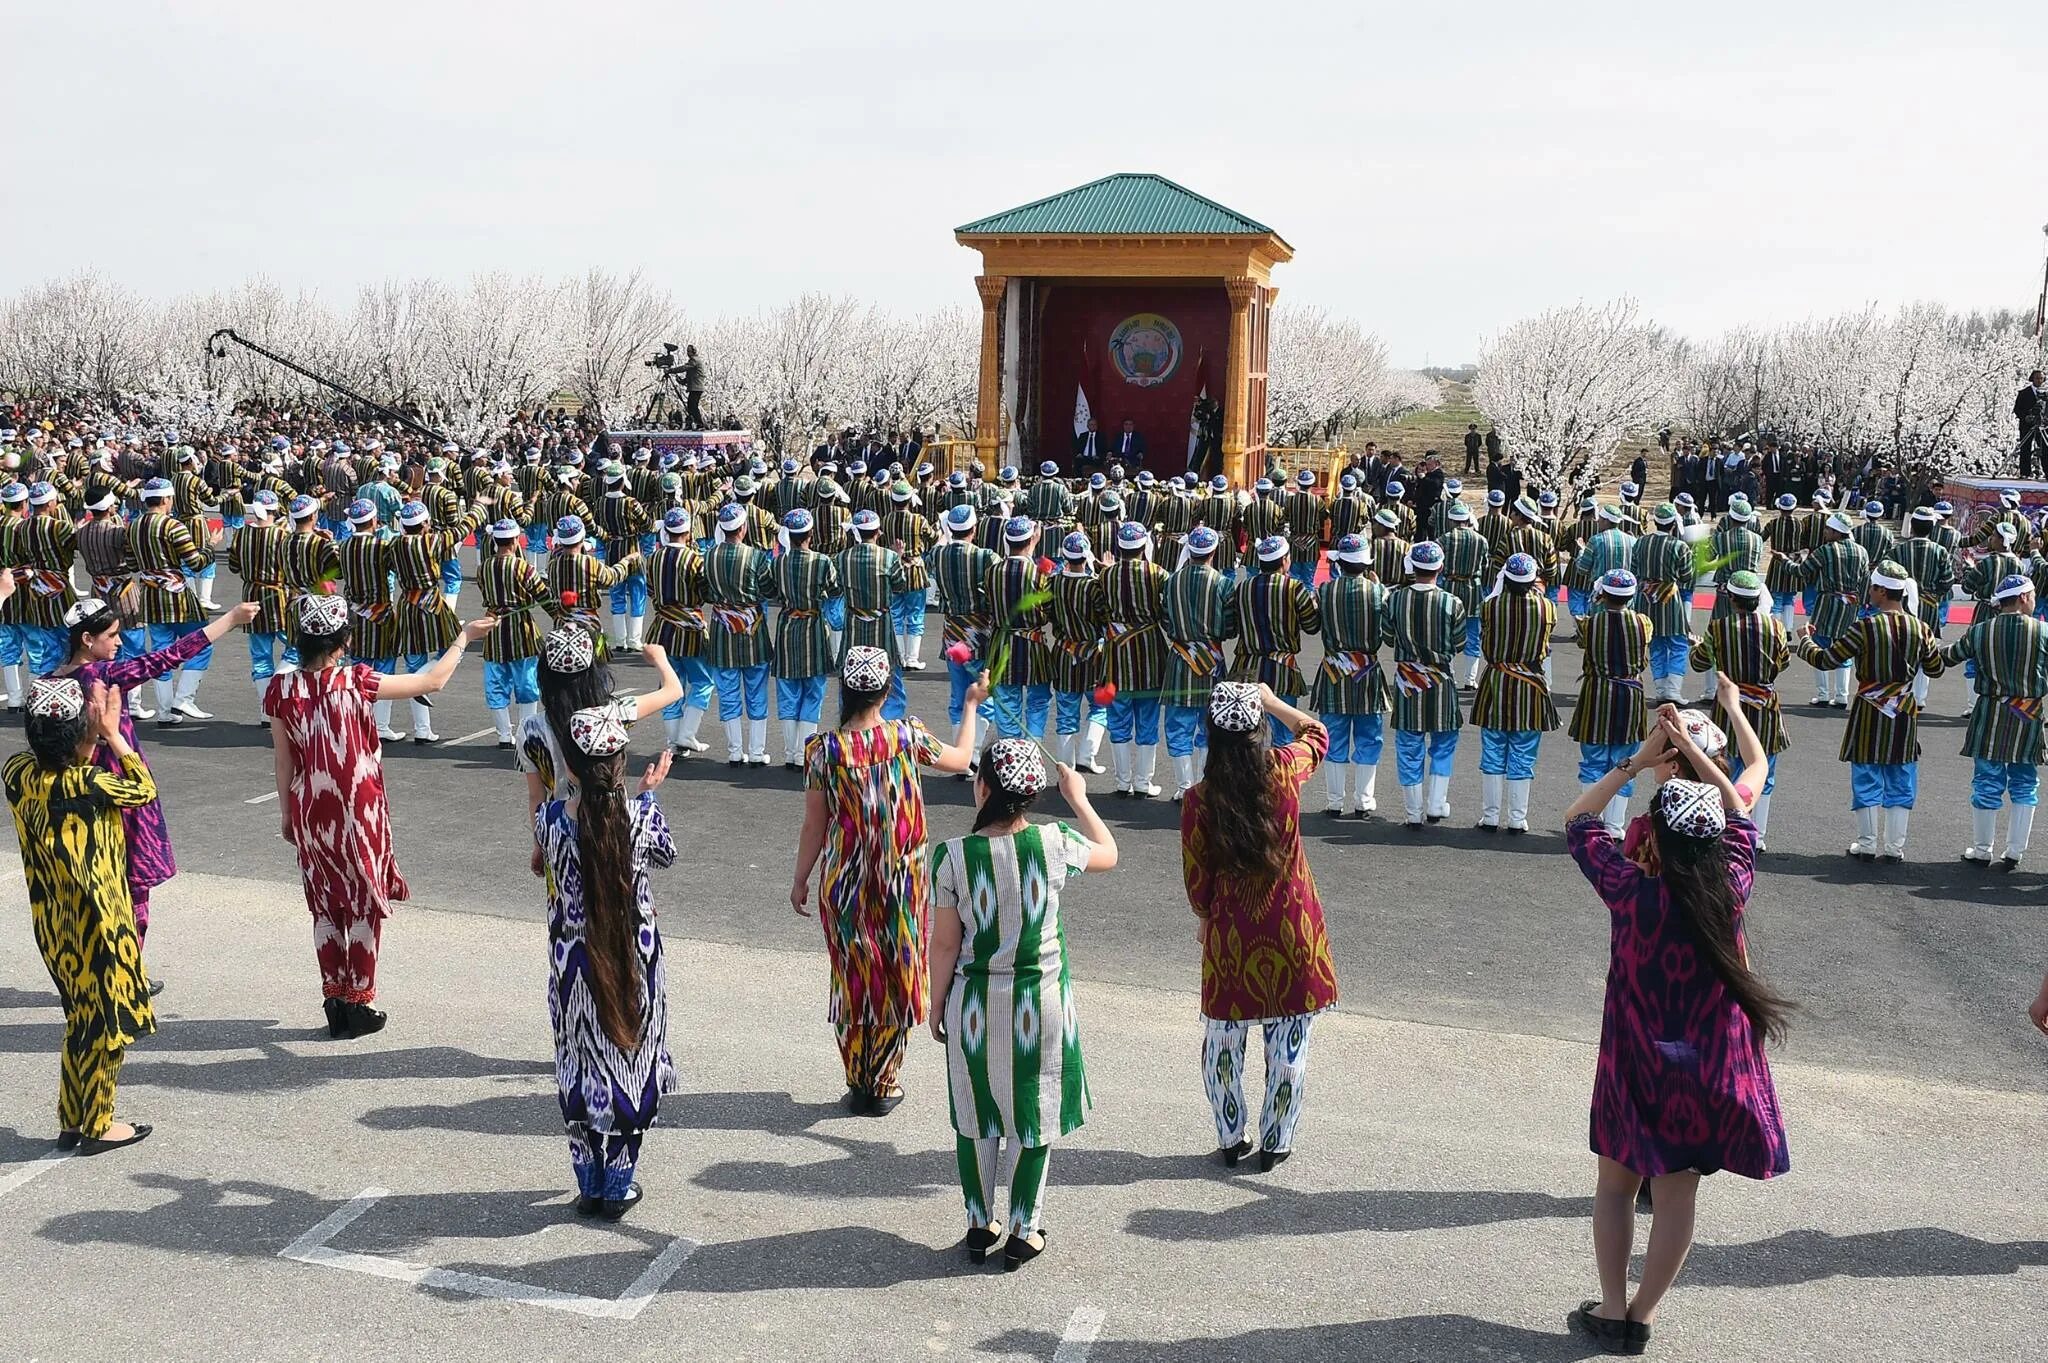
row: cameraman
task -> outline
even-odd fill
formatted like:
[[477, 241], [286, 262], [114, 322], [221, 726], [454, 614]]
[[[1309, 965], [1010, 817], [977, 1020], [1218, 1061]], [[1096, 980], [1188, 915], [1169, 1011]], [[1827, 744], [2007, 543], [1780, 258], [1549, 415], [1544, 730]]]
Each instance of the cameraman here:
[[2044, 450], [2044, 419], [2048, 419], [2048, 377], [2039, 369], [2031, 372], [2027, 384], [2018, 391], [2013, 408], [2019, 427], [2018, 454], [2019, 478], [2032, 480], [2036, 454], [2042, 455], [2043, 473], [2048, 475], [2048, 450]]

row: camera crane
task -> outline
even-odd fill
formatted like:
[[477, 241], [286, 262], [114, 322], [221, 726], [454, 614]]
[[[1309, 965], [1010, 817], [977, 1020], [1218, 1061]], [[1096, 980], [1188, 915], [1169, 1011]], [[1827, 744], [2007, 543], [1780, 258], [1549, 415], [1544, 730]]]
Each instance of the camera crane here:
[[446, 440], [446, 436], [403, 414], [356, 392], [342, 384], [241, 336], [231, 328], [222, 328], [211, 334], [205, 343], [208, 362], [227, 358], [227, 346], [231, 342], [343, 396], [351, 401], [371, 410], [417, 434], [440, 444]]

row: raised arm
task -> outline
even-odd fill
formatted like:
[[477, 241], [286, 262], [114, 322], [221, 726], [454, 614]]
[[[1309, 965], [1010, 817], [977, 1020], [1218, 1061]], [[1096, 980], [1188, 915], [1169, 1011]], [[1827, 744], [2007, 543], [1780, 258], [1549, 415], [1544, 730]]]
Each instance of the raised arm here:
[[472, 620], [465, 625], [447, 651], [427, 671], [380, 678], [377, 695], [380, 700], [411, 699], [431, 695], [441, 690], [452, 677], [469, 643], [481, 638], [497, 627], [495, 616], [485, 615]]
[[643, 646], [643, 654], [655, 669], [661, 684], [656, 691], [636, 698], [636, 720], [649, 717], [682, 698], [684, 687], [662, 647], [658, 644], [648, 643]]
[[1733, 785], [1749, 793], [1749, 799], [1735, 802], [1733, 806], [1746, 813], [1768, 779], [1768, 755], [1742, 707], [1740, 689], [1726, 673], [1716, 673], [1717, 698], [1732, 733], [1740, 765]]
[[964, 696], [962, 716], [953, 743], [942, 747], [939, 756], [931, 765], [938, 771], [957, 774], [969, 770], [977, 756], [978, 708], [989, 694], [990, 686], [985, 672], [970, 685]]
[[1622, 788], [1643, 771], [1657, 764], [1671, 747], [1671, 729], [1660, 722], [1650, 728], [1650, 732], [1634, 754], [1622, 764], [1606, 773], [1601, 779], [1582, 793], [1565, 814], [1566, 825], [1581, 817], [1600, 813]]

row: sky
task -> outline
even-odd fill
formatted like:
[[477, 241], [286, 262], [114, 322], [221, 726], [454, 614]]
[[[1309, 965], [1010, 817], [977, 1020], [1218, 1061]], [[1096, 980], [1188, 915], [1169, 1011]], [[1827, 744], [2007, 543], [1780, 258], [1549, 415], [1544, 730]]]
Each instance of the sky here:
[[2031, 307], [2041, 279], [2048, 191], [2039, 127], [2047, 50], [2035, 15], [2004, 4], [1778, 3], [1526, 5], [987, 3], [562, 3], [352, 0], [351, 4], [0, 0], [9, 67], [0, 130], [0, 294], [87, 268], [153, 297], [227, 286], [257, 274], [345, 305], [359, 285], [388, 278], [643, 269], [697, 316], [748, 311], [818, 289], [910, 311], [975, 302], [976, 254], [952, 241], [955, 225], [1117, 171], [1155, 171], [1276, 228], [1298, 253], [1275, 273], [1282, 301], [1357, 319], [1404, 365], [1464, 363], [1503, 325], [1553, 306], [1633, 295], [1647, 315], [1689, 336], [1925, 299], [1965, 308]]

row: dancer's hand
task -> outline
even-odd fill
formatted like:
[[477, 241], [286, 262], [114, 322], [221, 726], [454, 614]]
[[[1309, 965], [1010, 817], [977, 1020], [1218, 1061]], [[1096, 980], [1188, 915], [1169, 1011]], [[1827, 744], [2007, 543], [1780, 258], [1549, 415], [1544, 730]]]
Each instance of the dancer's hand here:
[[647, 794], [659, 787], [665, 780], [669, 772], [673, 756], [672, 750], [665, 749], [648, 764], [639, 783], [639, 794]]
[[963, 697], [963, 703], [968, 707], [978, 707], [987, 700], [991, 690], [987, 672], [983, 671], [970, 684]]
[[93, 682], [87, 698], [86, 711], [90, 730], [103, 740], [110, 742], [119, 737], [123, 703], [119, 689], [106, 686], [103, 682]]
[[230, 608], [227, 614], [231, 623], [238, 626], [252, 623], [261, 612], [262, 606], [260, 601], [246, 600]]
[[533, 875], [538, 878], [543, 877], [545, 873], [545, 864], [541, 847], [536, 843], [532, 851], [530, 859], [530, 868]]
[[790, 900], [793, 909], [797, 915], [807, 917], [812, 916], [806, 906], [808, 895], [808, 881], [800, 880], [793, 884]]
[[493, 632], [499, 623], [496, 615], [486, 614], [470, 621], [462, 627], [462, 637], [471, 642], [480, 641]]
[[1058, 762], [1054, 763], [1057, 789], [1071, 808], [1078, 809], [1088, 803], [1086, 779], [1076, 768]]
[[1716, 683], [1716, 696], [1725, 715], [1737, 714], [1740, 705], [1741, 695], [1739, 687], [1728, 674], [1718, 670], [1715, 675]]

